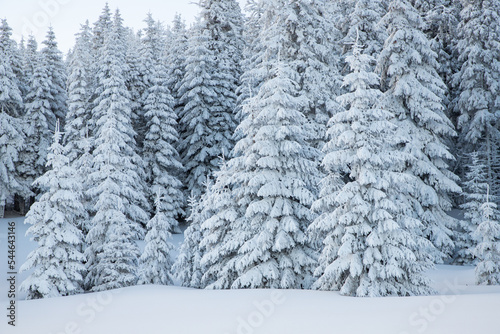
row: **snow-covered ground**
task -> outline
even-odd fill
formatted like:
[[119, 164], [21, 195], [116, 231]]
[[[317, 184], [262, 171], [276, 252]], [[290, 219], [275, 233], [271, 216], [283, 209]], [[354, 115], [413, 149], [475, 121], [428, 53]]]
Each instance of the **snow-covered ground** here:
[[[42, 300], [24, 301], [24, 296], [18, 294], [16, 328], [7, 325], [7, 259], [6, 238], [8, 221], [15, 221], [17, 228], [17, 264], [18, 268], [35, 245], [23, 236], [27, 228], [22, 222], [23, 217], [0, 219], [0, 271], [2, 279], [0, 286], [0, 302], [2, 311], [0, 327], [0, 334], [20, 333], [27, 334], [82, 334], [87, 333], [126, 334], [181, 333], [204, 334], [312, 334], [328, 333], [393, 334], [434, 333], [441, 334], [500, 333], [500, 286], [474, 286], [474, 267], [440, 266], [428, 273], [440, 295], [421, 297], [395, 298], [356, 298], [344, 297], [334, 292], [287, 290], [243, 290], [215, 291], [188, 289], [175, 286], [137, 286], [108, 292]], [[178, 246], [182, 239], [182, 235], [175, 235], [174, 243]], [[18, 274], [18, 286], [28, 273]]]

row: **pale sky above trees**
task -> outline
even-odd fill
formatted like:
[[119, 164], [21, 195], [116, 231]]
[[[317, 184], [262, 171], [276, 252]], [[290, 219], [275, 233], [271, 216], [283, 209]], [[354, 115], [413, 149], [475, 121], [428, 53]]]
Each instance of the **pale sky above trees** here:
[[[195, 17], [199, 11], [196, 0], [143, 0], [139, 1], [131, 0], [23, 0], [21, 1], [1, 1], [1, 18], [6, 18], [13, 31], [13, 36], [18, 42], [24, 34], [25, 40], [29, 34], [33, 34], [39, 43], [44, 39], [48, 28], [51, 24], [54, 29], [60, 49], [65, 53], [74, 45], [74, 34], [78, 32], [81, 25], [88, 19], [90, 23], [95, 22], [100, 14], [102, 9], [107, 1], [112, 11], [119, 7], [125, 24], [137, 30], [145, 27], [144, 20], [148, 12], [153, 13], [154, 19], [162, 21], [166, 25], [171, 23], [176, 13], [181, 13], [188, 25], [193, 22]], [[242, 7], [246, 1], [240, 0]]]

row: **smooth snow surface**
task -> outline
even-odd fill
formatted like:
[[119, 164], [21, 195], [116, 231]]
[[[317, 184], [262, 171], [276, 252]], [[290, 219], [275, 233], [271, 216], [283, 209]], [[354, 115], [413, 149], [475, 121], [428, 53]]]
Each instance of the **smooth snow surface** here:
[[[0, 261], [0, 307], [2, 311], [0, 333], [45, 334], [107, 333], [136, 334], [170, 333], [175, 334], [319, 334], [323, 333], [396, 334], [430, 333], [443, 334], [468, 334], [472, 333], [495, 334], [500, 333], [500, 286], [474, 286], [474, 268], [442, 265], [428, 274], [440, 294], [435, 296], [399, 298], [395, 297], [375, 298], [361, 298], [343, 297], [335, 292], [288, 290], [199, 290], [170, 286], [137, 286], [105, 292], [58, 298], [17, 302], [17, 327], [7, 326], [6, 309], [7, 298], [6, 273], [6, 244], [7, 222], [12, 220], [17, 222], [17, 255], [18, 266], [23, 263], [34, 244], [24, 237], [27, 227], [22, 224], [23, 218], [0, 219], [0, 250], [3, 257]], [[173, 243], [178, 248], [182, 235], [174, 235]], [[17, 287], [25, 277], [28, 272], [18, 276]]]

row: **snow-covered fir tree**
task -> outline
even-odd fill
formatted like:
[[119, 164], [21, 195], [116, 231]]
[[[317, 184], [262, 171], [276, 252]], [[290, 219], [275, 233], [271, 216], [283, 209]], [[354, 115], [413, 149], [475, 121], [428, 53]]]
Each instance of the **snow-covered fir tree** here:
[[67, 83], [68, 97], [68, 111], [65, 124], [65, 145], [68, 153], [68, 157], [72, 163], [83, 154], [85, 142], [81, 140], [87, 135], [87, 131], [91, 120], [91, 107], [90, 102], [91, 94], [90, 90], [92, 80], [90, 71], [93, 59], [91, 51], [91, 40], [92, 36], [88, 22], [84, 25], [82, 25], [81, 30], [77, 35], [76, 41], [68, 67], [69, 74]]
[[395, 114], [397, 127], [393, 135], [404, 158], [396, 165], [400, 172], [412, 177], [413, 183], [406, 183], [401, 190], [401, 196], [406, 196], [407, 200], [412, 202], [413, 218], [421, 220], [423, 227], [422, 233], [434, 243], [435, 249], [432, 254], [438, 262], [450, 256], [454, 248], [450, 228], [456, 223], [447, 213], [451, 208], [450, 194], [462, 192], [456, 183], [457, 177], [449, 170], [448, 162], [454, 159], [444, 141], [455, 135], [452, 124], [445, 114], [442, 102], [443, 92], [446, 88], [436, 69], [438, 65], [436, 59], [437, 55], [431, 48], [430, 43], [421, 29], [423, 23], [419, 14], [407, 0], [393, 0], [389, 6], [389, 11], [381, 22], [386, 25], [389, 36], [379, 57], [377, 66], [381, 77], [381, 86], [385, 93], [380, 107]]
[[[19, 125], [18, 119], [11, 116], [4, 111], [0, 111], [0, 206], [4, 206], [7, 198], [12, 195], [17, 194], [25, 195], [30, 193], [26, 188], [26, 186], [20, 179], [16, 167], [19, 157], [19, 152], [21, 149], [24, 142], [24, 138]], [[0, 60], [0, 75], [3, 75], [3, 66]], [[0, 86], [2, 83], [0, 79]]]
[[[238, 95], [238, 99], [235, 114], [236, 120], [239, 125], [243, 119], [242, 106], [248, 98], [254, 96], [258, 90], [265, 77], [265, 72], [254, 70], [252, 69], [257, 69], [257, 65], [262, 61], [262, 46], [258, 37], [262, 23], [263, 8], [259, 4], [259, 0], [248, 0], [245, 9], [247, 13], [243, 33], [244, 41], [243, 58], [241, 64], [242, 74], [240, 80], [240, 86], [237, 91]], [[236, 128], [235, 141], [239, 140], [241, 134]]]
[[[353, 9], [349, 14], [347, 18], [349, 25], [349, 29], [346, 36], [342, 39], [343, 49], [351, 49], [356, 41], [363, 46], [363, 54], [377, 57], [380, 52], [387, 37], [386, 32], [379, 23], [381, 19], [385, 14], [387, 10], [387, 4], [385, 1], [377, 0], [373, 1], [367, 0], [357, 0]], [[371, 66], [375, 66], [374, 64], [370, 64]]]
[[[305, 233], [313, 215], [309, 208], [315, 196], [311, 191], [318, 181], [319, 173], [315, 159], [319, 154], [310, 144], [313, 135], [306, 130], [306, 118], [303, 112], [309, 101], [299, 94], [301, 77], [297, 66], [291, 65], [296, 50], [293, 43], [293, 25], [284, 24], [295, 15], [296, 4], [282, 1], [261, 2], [263, 12], [259, 15], [262, 28], [259, 36], [262, 53], [260, 57], [266, 60], [257, 63], [258, 70], [264, 73], [258, 92], [243, 104], [243, 120], [238, 129], [241, 137], [235, 147], [234, 157], [228, 163], [228, 171], [232, 180], [229, 186], [235, 205], [233, 210], [229, 207], [219, 211], [223, 216], [214, 218], [212, 226], [206, 226], [208, 232], [223, 219], [231, 223], [229, 231], [222, 236], [221, 247], [230, 250], [227, 256], [211, 261], [210, 266], [214, 267], [221, 264], [215, 287], [248, 288], [298, 288], [307, 284], [306, 280], [311, 273], [315, 262], [313, 252]], [[225, 211], [238, 213], [237, 217], [223, 217]]]
[[179, 113], [179, 133], [180, 139], [177, 148], [186, 172], [184, 184], [187, 197], [193, 196], [199, 197], [204, 189], [203, 184], [210, 175], [216, 164], [212, 160], [217, 161], [215, 150], [209, 140], [213, 132], [208, 126], [211, 115], [211, 106], [216, 96], [214, 89], [211, 69], [215, 66], [213, 53], [208, 47], [208, 32], [197, 29], [192, 29], [192, 34], [189, 39], [186, 60], [186, 73], [179, 89], [181, 96], [180, 103], [185, 106]]
[[[145, 29], [141, 32], [141, 36], [134, 40], [131, 36], [130, 41], [133, 45], [128, 47], [134, 51], [129, 51], [129, 58], [134, 52], [138, 55], [129, 61], [130, 73], [136, 73], [131, 78], [129, 88], [133, 100], [136, 100], [135, 111], [133, 109], [133, 120], [134, 128], [138, 135], [137, 140], [139, 148], [139, 153], [142, 154], [144, 139], [148, 130], [147, 125], [148, 121], [145, 116], [146, 111], [145, 107], [149, 89], [156, 85], [155, 80], [155, 72], [160, 64], [163, 56], [163, 46], [165, 42], [163, 35], [164, 28], [158, 22], [154, 21], [150, 12], [144, 21], [147, 25]], [[165, 75], [163, 68], [161, 76]]]
[[[492, 195], [500, 196], [500, 157], [498, 153], [500, 142], [499, 124], [497, 115], [500, 109], [498, 98], [500, 91], [500, 46], [500, 32], [498, 28], [500, 24], [500, 2], [490, 0], [463, 0], [463, 8], [460, 14], [461, 21], [457, 28], [458, 40], [457, 49], [461, 66], [458, 73], [454, 75], [454, 83], [457, 88], [457, 96], [454, 106], [458, 115], [457, 126], [460, 132], [459, 137], [459, 149], [466, 152], [479, 151], [485, 152], [487, 160], [487, 175]], [[467, 164], [466, 160], [461, 164]]]
[[480, 210], [483, 219], [474, 232], [473, 235], [477, 242], [477, 245], [474, 250], [474, 255], [479, 259], [475, 269], [476, 280], [476, 284], [491, 285], [500, 285], [500, 231], [499, 212], [495, 203], [490, 202], [488, 194], [485, 202], [481, 205]]
[[177, 218], [183, 215], [184, 196], [181, 190], [182, 184], [177, 177], [183, 169], [182, 165], [179, 160], [179, 155], [175, 147], [178, 140], [178, 134], [176, 130], [176, 116], [173, 110], [174, 101], [168, 89], [165, 66], [158, 62], [154, 68], [152, 75], [150, 86], [146, 91], [143, 99], [145, 116], [147, 123], [143, 151], [147, 174], [147, 182], [151, 200], [159, 191], [164, 205], [164, 211], [162, 214], [168, 217], [171, 223], [172, 231], [177, 230]]
[[183, 96], [179, 102], [185, 106], [179, 115], [180, 141], [178, 147], [182, 162], [186, 170], [186, 194], [198, 197], [202, 194], [203, 182], [217, 169], [220, 155], [228, 156], [234, 147], [233, 136], [236, 125], [234, 112], [236, 107], [236, 92], [239, 80], [242, 46], [242, 31], [243, 25], [241, 12], [238, 3], [233, 0], [202, 0], [200, 4], [202, 11], [195, 27], [189, 40], [185, 68], [186, 72], [178, 92]]
[[[289, 15], [287, 24], [292, 25], [286, 32], [291, 36], [287, 37], [292, 42], [290, 47], [296, 50], [293, 56], [286, 60], [291, 64], [300, 75], [299, 83], [303, 98], [307, 100], [303, 110], [307, 120], [306, 131], [313, 135], [309, 140], [314, 147], [321, 151], [326, 141], [326, 125], [331, 116], [341, 109], [335, 99], [341, 92], [341, 81], [339, 65], [340, 61], [340, 51], [336, 43], [341, 36], [328, 14], [328, 2], [313, 0], [307, 1], [292, 1], [291, 11], [296, 15]], [[316, 159], [321, 161], [321, 156]]]
[[153, 63], [150, 62], [151, 58], [141, 54], [141, 42], [138, 36], [130, 29], [123, 28], [121, 35], [125, 43], [127, 70], [125, 73], [125, 77], [127, 89], [130, 95], [130, 99], [132, 114], [132, 122], [134, 130], [136, 133], [136, 151], [140, 156], [145, 130], [145, 123], [142, 97], [146, 89], [149, 85]]
[[92, 41], [93, 47], [96, 51], [100, 49], [104, 46], [105, 40], [105, 36], [109, 31], [112, 27], [113, 23], [112, 22], [112, 13], [109, 7], [109, 3], [106, 3], [98, 19], [94, 24], [92, 30], [92, 37], [93, 37]]
[[[66, 116], [67, 110], [67, 99], [66, 84], [67, 80], [65, 64], [63, 60], [62, 54], [59, 49], [53, 29], [50, 27], [47, 33], [46, 39], [41, 43], [46, 46], [41, 49], [41, 53], [45, 59], [50, 88], [49, 108], [55, 116], [63, 122]], [[54, 131], [55, 124], [49, 124], [51, 131]]]
[[[142, 46], [141, 56], [141, 60], [145, 61], [143, 53], [145, 51], [150, 53], [149, 58], [150, 56], [155, 64], [163, 60], [164, 56], [165, 45], [165, 34], [163, 26], [158, 22], [154, 20], [151, 13], [149, 13], [144, 21], [147, 27], [142, 30], [141, 44]], [[147, 69], [141, 69], [142, 74]], [[142, 62], [140, 66], [144, 67], [144, 62]]]
[[98, 95], [92, 115], [96, 119], [95, 148], [93, 152], [93, 173], [89, 176], [92, 186], [87, 193], [94, 199], [94, 214], [86, 240], [89, 246], [86, 251], [88, 272], [86, 279], [86, 287], [93, 291], [99, 291], [134, 285], [137, 280], [138, 259], [140, 255], [136, 240], [144, 235], [143, 225], [149, 220], [147, 212], [148, 204], [144, 195], [143, 174], [143, 161], [136, 153], [135, 148], [134, 132], [131, 121], [130, 96], [126, 88], [125, 73], [127, 69], [125, 59], [125, 46], [120, 36], [122, 30], [121, 19], [117, 12], [112, 30], [105, 34], [105, 42], [99, 62], [98, 84]]
[[235, 201], [232, 190], [234, 185], [234, 180], [231, 179], [231, 173], [230, 168], [224, 160], [219, 171], [214, 172], [215, 182], [208, 193], [203, 196], [205, 200], [202, 204], [212, 210], [209, 214], [201, 223], [201, 232], [202, 238], [200, 242], [200, 246], [204, 251], [201, 260], [201, 267], [203, 268], [202, 285], [209, 288], [216, 289], [229, 289], [237, 277], [236, 266], [237, 262], [236, 256], [240, 246], [247, 240], [246, 234], [240, 230], [235, 228], [236, 220], [244, 214]]
[[23, 102], [20, 90], [16, 83], [16, 79], [9, 62], [10, 55], [7, 50], [0, 50], [0, 206], [4, 206], [5, 201], [7, 197], [16, 193], [24, 195], [29, 194], [29, 188], [19, 178], [18, 172], [16, 168], [19, 158], [19, 154], [22, 149], [24, 142], [24, 134], [22, 130], [22, 121], [20, 117], [21, 111], [23, 107]]
[[[214, 79], [217, 85], [215, 89], [217, 93], [221, 97], [218, 102], [219, 111], [214, 115], [215, 119], [214, 124], [221, 122], [227, 123], [222, 126], [219, 125], [215, 127], [215, 131], [220, 131], [226, 139], [227, 143], [223, 143], [225, 149], [231, 151], [234, 144], [233, 139], [234, 131], [240, 120], [236, 119], [237, 97], [238, 88], [241, 83], [243, 52], [245, 44], [243, 32], [244, 26], [244, 21], [238, 1], [230, 0], [204, 0], [200, 3], [202, 10], [201, 14], [204, 28], [211, 31], [211, 48], [215, 53], [217, 59]], [[222, 155], [228, 156], [226, 150], [223, 150]], [[231, 115], [233, 125], [226, 114]]]
[[188, 39], [186, 26], [181, 16], [177, 14], [174, 19], [171, 30], [172, 38], [170, 47], [166, 51], [164, 58], [167, 68], [167, 76], [169, 80], [169, 89], [174, 100], [174, 110], [178, 118], [184, 107], [180, 100], [182, 96], [180, 89], [185, 73], [185, 58], [187, 54], [187, 43]]
[[168, 205], [163, 204], [163, 199], [159, 190], [155, 201], [156, 213], [150, 220], [147, 225], [147, 233], [145, 237], [145, 248], [140, 258], [140, 268], [138, 284], [151, 284], [170, 285], [173, 283], [171, 270], [173, 262], [171, 256], [172, 251], [174, 247], [171, 242], [171, 233], [169, 232], [177, 223], [174, 218], [170, 216]]
[[[321, 214], [309, 228], [314, 239], [323, 239], [323, 247], [315, 274], [318, 278], [313, 287], [323, 290], [338, 290], [345, 295], [374, 297], [392, 295], [406, 296], [424, 294], [430, 291], [427, 280], [421, 272], [432, 266], [432, 261], [424, 250], [433, 247], [417, 229], [422, 229], [422, 223], [406, 214], [411, 209], [407, 200], [402, 198], [399, 187], [413, 177], [402, 175], [395, 167], [404, 159], [404, 153], [398, 152], [393, 137], [396, 125], [391, 122], [395, 116], [391, 111], [378, 108], [377, 104], [382, 92], [377, 88], [379, 80], [373, 69], [374, 58], [368, 54], [362, 54], [358, 39], [352, 49], [352, 54], [346, 60], [352, 70], [344, 79], [344, 84], [351, 91], [337, 98], [347, 109], [331, 118], [329, 133], [330, 141], [326, 144], [323, 164], [329, 174], [323, 181], [320, 196], [313, 208]], [[348, 180], [342, 187], [339, 178], [340, 173], [348, 175]]]
[[[413, 5], [421, 14], [424, 20], [424, 31], [431, 42], [432, 49], [436, 52], [439, 65], [437, 70], [444, 82], [448, 85], [448, 89], [452, 89], [451, 84], [452, 76], [456, 68], [456, 63], [454, 51], [456, 40], [457, 28], [459, 17], [460, 1], [446, 0], [413, 0]], [[451, 102], [449, 98], [449, 91], [445, 100], [445, 105]]]
[[15, 78], [15, 82], [23, 97], [26, 90], [26, 80], [25, 74], [23, 70], [23, 56], [20, 49], [18, 48], [17, 44], [12, 38], [12, 29], [8, 24], [6, 19], [1, 19], [0, 30], [0, 50], [4, 55], [8, 55], [7, 60], [13, 73]]
[[487, 181], [486, 167], [484, 157], [480, 156], [478, 152], [474, 152], [470, 154], [470, 164], [463, 183], [464, 189], [465, 202], [460, 207], [464, 212], [464, 216], [465, 220], [459, 222], [459, 226], [455, 230], [455, 242], [457, 251], [453, 259], [455, 263], [462, 264], [472, 264], [474, 260], [474, 250], [476, 243], [472, 235], [484, 218], [481, 209], [482, 205], [487, 202], [487, 192], [489, 187]]
[[[338, 66], [340, 62], [340, 51], [336, 44], [340, 35], [328, 14], [329, 3], [313, 0], [306, 1], [292, 1], [289, 6], [290, 15], [283, 19], [283, 24], [289, 27], [281, 38], [289, 40], [292, 57], [286, 61], [301, 74], [298, 82], [305, 100], [302, 111], [306, 114], [308, 131], [314, 134], [310, 140], [314, 147], [321, 149], [325, 142], [326, 124], [333, 113], [337, 112], [340, 108], [334, 98], [340, 93], [341, 80]], [[238, 122], [242, 119], [241, 110], [244, 104], [257, 93], [267, 74], [266, 64], [269, 60], [266, 56], [266, 47], [268, 42], [263, 39], [260, 32], [270, 18], [263, 14], [267, 5], [264, 0], [251, 2], [249, 7], [251, 16], [246, 25], [247, 29], [246, 37], [247, 41], [245, 59], [242, 63], [245, 69], [239, 91], [241, 95], [238, 110]]]
[[[457, 28], [459, 21], [460, 1], [446, 0], [433, 0], [429, 1], [421, 0], [412, 0], [414, 6], [421, 14], [424, 21], [424, 25], [422, 29], [431, 43], [431, 47], [437, 55], [438, 66], [436, 69], [438, 73], [447, 87], [442, 96], [446, 114], [455, 125], [457, 124], [457, 114], [454, 110], [456, 101], [456, 89], [453, 84], [453, 77], [454, 73], [458, 72], [459, 66], [456, 44]], [[456, 138], [452, 140], [448, 140], [447, 144], [457, 160], [450, 162], [455, 173], [463, 178], [465, 171], [463, 164], [465, 161], [463, 151], [458, 144]]]
[[187, 220], [189, 224], [184, 233], [184, 240], [180, 248], [178, 256], [173, 266], [173, 271], [176, 277], [180, 282], [182, 286], [196, 288], [203, 288], [202, 278], [204, 271], [201, 264], [201, 260], [203, 255], [203, 249], [200, 244], [202, 240], [201, 228], [201, 224], [209, 218], [213, 214], [210, 206], [206, 205], [211, 195], [211, 185], [209, 179], [205, 183], [205, 190], [200, 198], [189, 197], [190, 214]]
[[38, 51], [38, 43], [33, 35], [29, 35], [23, 55], [23, 70], [25, 90], [23, 93], [23, 98], [25, 98], [28, 92], [29, 84], [29, 79], [33, 76], [36, 64], [37, 57]]
[[[98, 78], [97, 74], [99, 71], [99, 60], [103, 55], [104, 38], [107, 33], [109, 33], [112, 27], [112, 15], [108, 3], [106, 3], [97, 21], [92, 25], [92, 43], [91, 54], [94, 60], [91, 65], [90, 71], [91, 75], [91, 81], [90, 90], [92, 94], [91, 99], [91, 108], [97, 107], [95, 102], [99, 95], [98, 86]], [[90, 133], [93, 137], [94, 131], [94, 121], [92, 120], [89, 125]]]
[[25, 223], [31, 225], [27, 232], [38, 245], [29, 255], [25, 263], [21, 266], [20, 271], [34, 270], [20, 286], [21, 291], [27, 292], [27, 299], [33, 299], [55, 297], [77, 294], [83, 292], [83, 282], [86, 270], [84, 262], [85, 258], [82, 252], [84, 237], [78, 226], [81, 219], [85, 219], [86, 213], [81, 203], [82, 193], [82, 187], [77, 176], [76, 170], [69, 164], [69, 159], [65, 156], [63, 147], [60, 142], [62, 134], [57, 123], [54, 135], [54, 141], [49, 150], [47, 165], [49, 170], [35, 181], [37, 187], [44, 192], [27, 214]]
[[32, 183], [45, 172], [46, 160], [49, 148], [51, 144], [52, 129], [55, 129], [56, 117], [50, 108], [51, 94], [51, 86], [45, 58], [42, 54], [38, 54], [35, 65], [35, 70], [33, 75], [29, 81], [28, 94], [25, 101], [25, 110], [23, 131], [26, 137], [25, 144], [20, 154], [19, 163], [17, 167], [19, 173], [27, 187], [31, 187]]
[[[94, 138], [89, 136], [89, 131], [87, 130], [84, 137], [80, 138], [82, 142], [83, 152], [71, 165], [76, 169], [78, 179], [82, 186], [83, 192], [81, 201], [87, 214], [87, 219], [81, 221], [81, 225], [79, 226], [86, 237], [91, 226], [91, 220], [93, 212], [93, 205], [92, 207], [93, 200], [87, 191], [93, 186], [89, 177], [93, 172], [93, 161], [92, 151]], [[67, 152], [67, 147], [64, 148]]]
[[263, 83], [257, 95], [244, 108], [244, 112], [248, 114], [240, 126], [244, 135], [235, 148], [236, 153], [241, 156], [239, 160], [242, 165], [237, 167], [235, 177], [242, 181], [237, 188], [237, 197], [246, 215], [237, 219], [248, 221], [248, 238], [239, 249], [237, 257], [237, 267], [238, 277], [231, 286], [235, 288], [299, 288], [310, 273], [314, 262], [305, 231], [313, 216], [309, 209], [314, 197], [309, 188], [319, 173], [313, 160], [314, 150], [308, 143], [309, 134], [305, 133], [305, 116], [300, 112], [302, 100], [298, 92], [297, 73], [281, 61], [275, 57], [275, 62], [271, 68], [268, 79]]
[[0, 50], [2, 71], [1, 80], [2, 80], [0, 88], [1, 89], [0, 100], [1, 111], [6, 113], [13, 117], [20, 117], [23, 113], [23, 99], [21, 86], [16, 72], [19, 71], [19, 64], [17, 64], [18, 52], [15, 41], [11, 38], [12, 34], [12, 30], [5, 19], [2, 18], [0, 28]]

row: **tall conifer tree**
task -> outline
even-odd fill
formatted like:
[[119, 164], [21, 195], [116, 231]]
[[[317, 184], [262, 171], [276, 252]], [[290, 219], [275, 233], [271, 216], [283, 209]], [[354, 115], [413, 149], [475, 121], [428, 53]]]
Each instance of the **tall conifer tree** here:
[[458, 115], [457, 126], [460, 132], [459, 139], [459, 148], [466, 152], [478, 151], [486, 157], [486, 162], [488, 182], [491, 186], [491, 195], [500, 197], [500, 158], [498, 153], [500, 145], [500, 127], [497, 116], [500, 109], [499, 97], [500, 93], [500, 34], [498, 27], [500, 23], [500, 2], [491, 0], [462, 0], [464, 7], [460, 14], [461, 20], [457, 28], [458, 36], [457, 50], [461, 67], [454, 77], [454, 83], [457, 88], [455, 108]]
[[26, 233], [33, 235], [33, 240], [38, 243], [38, 247], [28, 255], [28, 259], [21, 267], [20, 271], [34, 270], [26, 280], [22, 283], [20, 289], [28, 293], [28, 299], [56, 297], [83, 293], [83, 282], [86, 270], [84, 264], [85, 258], [82, 252], [84, 244], [84, 236], [79, 228], [81, 220], [85, 219], [87, 214], [81, 202], [82, 198], [82, 186], [78, 179], [76, 170], [69, 164], [69, 160], [64, 154], [64, 149], [60, 142], [62, 136], [57, 123], [54, 136], [54, 141], [49, 150], [47, 165], [50, 169], [43, 175], [36, 180], [36, 184], [44, 193], [31, 208], [26, 217], [25, 223], [32, 224]]
[[203, 183], [213, 172], [218, 169], [219, 157], [223, 155], [228, 156], [232, 150], [234, 145], [233, 136], [236, 125], [235, 119], [236, 93], [241, 72], [240, 66], [242, 47], [242, 34], [243, 22], [241, 13], [238, 3], [233, 0], [202, 0], [200, 4], [202, 11], [189, 42], [186, 60], [185, 75], [179, 89], [182, 96], [180, 102], [184, 107], [179, 116], [181, 142], [177, 146], [186, 170], [186, 188], [187, 194], [199, 197], [203, 190]]
[[380, 55], [377, 66], [381, 74], [382, 88], [385, 93], [381, 103], [381, 107], [394, 113], [396, 117], [397, 128], [394, 135], [405, 158], [395, 166], [402, 173], [409, 175], [413, 181], [401, 188], [401, 195], [411, 202], [414, 218], [421, 220], [423, 227], [422, 233], [432, 241], [435, 247], [434, 251], [429, 250], [438, 262], [450, 256], [454, 248], [451, 229], [456, 222], [447, 213], [451, 208], [450, 194], [462, 192], [456, 183], [457, 177], [449, 170], [448, 163], [454, 159], [445, 143], [447, 139], [455, 135], [453, 125], [446, 115], [442, 101], [446, 87], [437, 72], [438, 64], [436, 60], [437, 56], [422, 30], [422, 20], [420, 15], [407, 0], [395, 0], [390, 3], [388, 12], [382, 21], [387, 27], [388, 38]]
[[117, 11], [111, 30], [105, 33], [105, 41], [99, 62], [98, 84], [98, 95], [93, 112], [95, 119], [95, 149], [93, 153], [93, 172], [89, 177], [93, 187], [87, 192], [94, 200], [94, 214], [87, 237], [88, 247], [86, 251], [88, 272], [86, 279], [86, 286], [94, 292], [133, 285], [137, 282], [137, 270], [139, 254], [136, 240], [144, 235], [143, 225], [150, 219], [145, 210], [148, 206], [143, 187], [143, 161], [136, 153], [135, 148], [134, 132], [131, 122], [130, 95], [126, 88], [125, 73], [127, 69], [125, 59], [125, 45], [121, 35], [123, 29], [120, 16]]
[[[41, 53], [45, 59], [50, 87], [50, 92], [51, 96], [49, 99], [49, 108], [55, 116], [63, 122], [65, 119], [67, 112], [67, 99], [66, 84], [67, 80], [65, 64], [63, 60], [61, 51], [59, 49], [53, 29], [50, 27], [45, 40], [41, 43], [45, 46], [41, 49]], [[53, 132], [56, 123], [49, 123], [49, 127]]]

